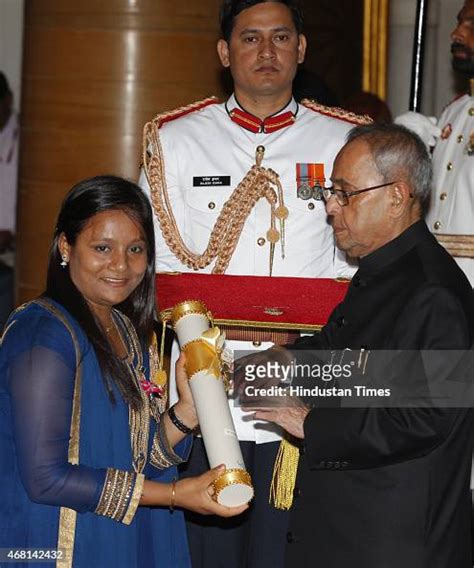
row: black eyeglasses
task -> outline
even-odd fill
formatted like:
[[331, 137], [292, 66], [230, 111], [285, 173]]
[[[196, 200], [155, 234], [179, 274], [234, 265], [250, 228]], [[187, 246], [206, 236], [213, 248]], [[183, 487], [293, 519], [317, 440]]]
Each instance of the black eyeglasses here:
[[349, 202], [349, 198], [355, 195], [373, 190], [391, 185], [398, 182], [394, 181], [371, 187], [349, 192], [344, 190], [338, 189], [334, 189], [334, 187], [322, 188], [322, 195], [326, 203], [332, 196], [335, 196], [337, 203], [342, 207], [346, 206]]

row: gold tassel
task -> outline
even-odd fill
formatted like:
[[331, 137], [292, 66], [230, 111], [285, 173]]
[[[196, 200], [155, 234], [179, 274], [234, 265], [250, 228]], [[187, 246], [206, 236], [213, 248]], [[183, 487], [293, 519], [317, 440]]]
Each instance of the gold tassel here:
[[166, 331], [166, 321], [163, 319], [162, 326], [161, 342], [158, 350], [158, 340], [155, 332], [153, 332], [152, 341], [149, 349], [150, 369], [150, 380], [161, 389], [162, 393], [160, 398], [156, 399], [157, 406], [159, 414], [161, 414], [167, 409], [168, 389], [168, 384], [167, 371], [163, 368], [164, 362], [165, 335]]
[[299, 455], [299, 448], [286, 439], [282, 439], [280, 446], [275, 462], [270, 491], [270, 502], [276, 509], [287, 510], [291, 508], [293, 501], [293, 495], [298, 467]]

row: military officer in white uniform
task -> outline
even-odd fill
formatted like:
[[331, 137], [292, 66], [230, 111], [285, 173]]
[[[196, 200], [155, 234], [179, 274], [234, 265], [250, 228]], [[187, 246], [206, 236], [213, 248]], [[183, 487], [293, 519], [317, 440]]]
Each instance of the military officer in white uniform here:
[[438, 123], [441, 129], [441, 134], [436, 144], [433, 155], [434, 178], [435, 182], [431, 203], [426, 219], [428, 225], [431, 230], [453, 255], [474, 288], [474, 78], [470, 82], [471, 91], [449, 104], [441, 115]]
[[458, 97], [445, 108], [437, 123], [417, 113], [408, 113], [397, 118], [396, 122], [403, 124], [420, 134], [426, 143], [434, 145], [433, 157], [434, 185], [426, 220], [429, 228], [454, 257], [474, 288], [474, 51], [474, 0], [466, 0], [458, 16], [458, 23], [452, 34], [452, 64], [454, 70], [467, 76], [470, 81], [470, 91], [462, 96]]
[[[224, 67], [230, 67], [234, 82], [234, 95], [223, 105], [212, 98], [157, 117], [146, 126], [145, 146], [156, 161], [146, 157], [140, 185], [150, 192], [154, 208], [157, 245], [157, 271], [213, 271], [244, 275], [337, 278], [351, 275], [354, 270], [336, 249], [319, 190], [330, 176], [333, 161], [352, 125], [366, 120], [344, 111], [309, 103], [297, 104], [292, 96], [292, 82], [298, 66], [304, 59], [306, 45], [300, 12], [292, 1], [274, 2], [225, 1], [221, 16], [222, 38], [218, 43], [218, 54]], [[268, 506], [270, 480], [280, 435], [272, 426], [255, 423], [231, 402], [231, 408], [247, 467], [251, 470], [256, 491], [255, 503], [243, 520], [226, 523], [195, 518], [187, 524], [194, 568], [218, 566], [283, 566], [287, 515]], [[245, 218], [242, 230], [230, 259], [225, 260], [227, 241], [217, 238], [217, 258], [206, 249], [219, 216], [225, 215], [224, 227], [244, 213], [246, 196], [261, 197]], [[246, 177], [256, 160], [269, 176], [268, 192], [274, 202], [273, 214], [269, 203], [248, 179], [240, 198], [236, 198], [235, 189]], [[189, 467], [204, 467], [201, 442], [196, 441]], [[231, 349], [248, 349], [253, 343], [226, 341]], [[263, 350], [272, 344], [263, 341], [257, 343]], [[277, 172], [281, 190], [273, 176]], [[164, 163], [163, 171], [155, 166]]]
[[16, 220], [17, 185], [18, 169], [18, 151], [19, 131], [18, 116], [13, 109], [13, 96], [5, 75], [0, 71], [0, 330], [6, 321], [13, 307], [13, 274], [14, 254], [13, 250]]

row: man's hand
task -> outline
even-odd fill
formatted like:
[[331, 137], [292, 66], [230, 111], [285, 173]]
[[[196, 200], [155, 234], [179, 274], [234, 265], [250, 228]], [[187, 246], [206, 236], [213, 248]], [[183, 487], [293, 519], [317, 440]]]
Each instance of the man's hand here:
[[237, 396], [242, 395], [245, 391], [245, 387], [251, 384], [259, 388], [267, 388], [273, 386], [279, 386], [284, 377], [278, 371], [285, 367], [289, 368], [293, 359], [292, 353], [283, 347], [276, 345], [267, 350], [253, 353], [238, 359], [234, 362], [233, 377], [233, 382], [234, 390]]
[[251, 410], [255, 410], [254, 418], [257, 419], [275, 423], [283, 428], [283, 429], [296, 438], [300, 439], [304, 439], [304, 430], [303, 426], [307, 415], [309, 413], [310, 409], [303, 404], [298, 398], [291, 399], [295, 405], [281, 408], [254, 408]]

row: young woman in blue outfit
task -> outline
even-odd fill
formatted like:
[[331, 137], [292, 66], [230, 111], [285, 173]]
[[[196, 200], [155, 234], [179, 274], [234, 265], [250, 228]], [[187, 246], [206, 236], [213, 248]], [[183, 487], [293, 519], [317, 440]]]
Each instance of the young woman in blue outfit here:
[[165, 391], [155, 378], [157, 366], [156, 343], [153, 339], [154, 288], [154, 244], [152, 214], [148, 201], [136, 185], [120, 178], [101, 176], [78, 183], [63, 201], [50, 252], [46, 291], [39, 299], [21, 307], [12, 314], [4, 331], [0, 357], [0, 548], [19, 562], [41, 557], [65, 567], [190, 567], [183, 515], [174, 507], [185, 508], [205, 514], [236, 515], [246, 507], [231, 509], [218, 505], [212, 498], [211, 482], [223, 471], [218, 467], [198, 477], [176, 481], [176, 465], [186, 459], [191, 445], [191, 432], [197, 421], [182, 361], [176, 365], [180, 401], [166, 411]]

